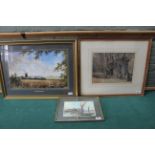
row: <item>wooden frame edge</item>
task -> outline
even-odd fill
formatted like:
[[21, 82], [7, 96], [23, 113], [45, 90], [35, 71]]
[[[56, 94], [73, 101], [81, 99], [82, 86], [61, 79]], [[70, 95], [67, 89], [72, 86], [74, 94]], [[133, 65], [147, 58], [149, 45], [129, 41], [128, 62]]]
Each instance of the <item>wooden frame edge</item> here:
[[152, 39], [148, 40], [149, 42], [147, 52], [147, 56], [146, 60], [145, 69], [143, 81], [142, 94], [145, 95], [145, 88], [148, 76], [149, 64], [151, 53], [152, 43]]
[[20, 40], [6, 41], [0, 41], [0, 45], [7, 45], [5, 44], [10, 45], [25, 45], [38, 44], [42, 43], [49, 44], [52, 42], [53, 44], [56, 43], [58, 44], [61, 43], [59, 44], [64, 43], [73, 43], [77, 40], [73, 39], [37, 39], [39, 40], [36, 39], [34, 40]]
[[77, 68], [78, 63], [77, 59], [78, 53], [77, 48], [78, 44], [77, 40], [75, 40], [74, 45], [74, 51], [73, 56], [74, 54], [73, 58], [74, 66], [73, 65], [74, 69], [74, 96], [78, 96], [78, 66]]
[[153, 90], [151, 91], [155, 90], [155, 86], [152, 87], [148, 86], [144, 88], [146, 89], [144, 90]]
[[1, 92], [4, 98], [6, 95], [6, 90], [5, 85], [4, 82], [5, 84], [4, 79], [3, 75], [4, 76], [3, 74], [2, 67], [2, 62], [0, 60], [0, 76], [1, 88]]
[[29, 32], [28, 31], [22, 32], [2, 32], [0, 33], [0, 37], [22, 37], [22, 34], [26, 35], [24, 36], [43, 35], [74, 35], [91, 34], [112, 34], [110, 33], [117, 34], [126, 34], [124, 33], [129, 34], [155, 34], [155, 30], [132, 30], [128, 29], [126, 30], [96, 30], [98, 31], [93, 30], [89, 31], [91, 30], [86, 31], [88, 30], [82, 30], [68, 31], [70, 30], [63, 31], [59, 30], [61, 31], [50, 31], [34, 32], [35, 31]]
[[45, 99], [43, 100], [48, 99], [46, 100], [51, 99], [58, 99], [64, 96], [30, 96], [32, 95], [26, 96], [21, 96], [23, 95], [20, 96], [16, 95], [18, 96], [14, 95], [7, 95], [9, 96], [5, 96], [4, 99], [9, 100], [18, 100], [22, 99], [27, 100], [35, 99], [36, 100], [40, 100]]
[[78, 67], [77, 65], [78, 69], [78, 92], [79, 96], [82, 96], [81, 91], [81, 55], [80, 44], [81, 40], [78, 40], [77, 47], [78, 54], [77, 57], [77, 61]]

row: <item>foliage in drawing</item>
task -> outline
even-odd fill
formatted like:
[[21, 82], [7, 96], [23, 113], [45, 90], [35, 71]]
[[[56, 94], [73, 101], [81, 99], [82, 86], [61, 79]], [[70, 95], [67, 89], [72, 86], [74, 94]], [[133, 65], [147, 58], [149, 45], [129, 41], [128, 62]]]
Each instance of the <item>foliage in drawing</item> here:
[[93, 56], [93, 66], [92, 75], [93, 83], [104, 83], [115, 82], [113, 83], [120, 82], [132, 82], [133, 73], [135, 54], [133, 53], [94, 53]]

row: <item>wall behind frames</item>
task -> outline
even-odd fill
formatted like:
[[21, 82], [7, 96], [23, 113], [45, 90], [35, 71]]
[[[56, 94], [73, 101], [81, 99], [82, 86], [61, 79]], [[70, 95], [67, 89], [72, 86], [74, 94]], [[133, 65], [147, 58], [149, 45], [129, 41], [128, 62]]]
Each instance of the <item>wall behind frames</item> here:
[[152, 43], [151, 56], [149, 66], [148, 77], [146, 86], [149, 87], [155, 87], [155, 38]]
[[[130, 29], [128, 30], [138, 31], [136, 30], [145, 31], [155, 31], [155, 26], [130, 26], [132, 27], [124, 26], [107, 26], [109, 27], [103, 26], [0, 26], [0, 33], [9, 32], [38, 32], [55, 31], [99, 31], [110, 30], [114, 30], [119, 31], [117, 30], [124, 31]], [[155, 38], [153, 41], [151, 53], [151, 57], [149, 66], [149, 70], [148, 75], [146, 87], [154, 87], [155, 89]], [[68, 37], [71, 38], [72, 40], [72, 37]], [[1, 92], [1, 87], [0, 90]], [[1, 40], [3, 40], [2, 38]]]

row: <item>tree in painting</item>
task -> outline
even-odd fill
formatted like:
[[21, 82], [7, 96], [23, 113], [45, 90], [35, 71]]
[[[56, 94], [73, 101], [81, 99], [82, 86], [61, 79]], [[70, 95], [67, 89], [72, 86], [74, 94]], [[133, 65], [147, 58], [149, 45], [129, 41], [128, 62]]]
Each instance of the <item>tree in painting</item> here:
[[102, 83], [115, 82], [132, 82], [132, 78], [133, 72], [134, 62], [135, 54], [133, 53], [94, 53], [93, 56], [93, 82], [96, 83]]
[[45, 52], [48, 56], [48, 53], [52, 52], [56, 53], [54, 54], [57, 55], [61, 53], [62, 53], [64, 59], [60, 62], [58, 62], [55, 68], [56, 71], [62, 71], [60, 78], [61, 76], [62, 80], [63, 78], [66, 86], [67, 84], [67, 53], [65, 52], [63, 52], [59, 50], [53, 50], [55, 51], [47, 50], [39, 50], [39, 51], [35, 53], [35, 59], [37, 59]]

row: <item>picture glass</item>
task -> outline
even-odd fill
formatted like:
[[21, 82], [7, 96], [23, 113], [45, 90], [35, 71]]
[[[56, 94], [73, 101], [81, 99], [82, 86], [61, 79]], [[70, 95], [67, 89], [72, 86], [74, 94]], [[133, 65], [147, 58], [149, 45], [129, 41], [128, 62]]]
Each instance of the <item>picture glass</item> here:
[[3, 75], [2, 75], [4, 80], [2, 81], [5, 88], [3, 92], [5, 96], [12, 97], [12, 96], [16, 97], [24, 96], [28, 98], [30, 96], [39, 97], [37, 96], [44, 97], [50, 97], [56, 96], [54, 97], [63, 96], [73, 96], [76, 92], [74, 72], [74, 67], [75, 63], [74, 58], [74, 41], [68, 42], [54, 42], [50, 41], [44, 42], [37, 41], [35, 42], [20, 42], [16, 44], [12, 43], [7, 45], [0, 46], [1, 50], [2, 71]]
[[55, 121], [59, 122], [72, 121], [100, 121], [104, 120], [104, 118], [101, 105], [99, 98], [93, 97], [64, 97], [66, 98], [61, 98], [58, 103], [57, 106], [56, 110]]
[[85, 95], [133, 95], [131, 94], [138, 95], [144, 95], [144, 86], [146, 74], [147, 62], [150, 41], [148, 40], [141, 41], [139, 40], [85, 40], [80, 41], [80, 65], [82, 66], [80, 69], [80, 94]]
[[93, 53], [93, 57], [92, 78], [92, 83], [131, 83], [132, 81], [133, 72], [134, 66], [135, 53]]
[[9, 59], [8, 63], [8, 67], [10, 83], [10, 87], [15, 89], [22, 88], [66, 88], [68, 84], [67, 81], [67, 56], [65, 50], [53, 50], [47, 49], [36, 49], [24, 50], [24, 46], [23, 48], [22, 46], [23, 50], [19, 51], [13, 51], [9, 52], [8, 59]]
[[95, 117], [96, 115], [96, 113], [94, 103], [93, 101], [66, 101], [64, 102], [63, 117]]

